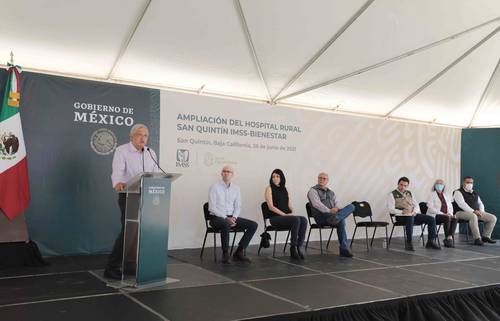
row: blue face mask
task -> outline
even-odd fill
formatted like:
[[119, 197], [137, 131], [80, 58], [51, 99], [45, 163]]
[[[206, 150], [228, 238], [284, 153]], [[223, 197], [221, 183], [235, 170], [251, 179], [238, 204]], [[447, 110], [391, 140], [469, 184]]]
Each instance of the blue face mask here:
[[435, 188], [438, 192], [442, 192], [444, 189], [444, 184], [435, 184]]

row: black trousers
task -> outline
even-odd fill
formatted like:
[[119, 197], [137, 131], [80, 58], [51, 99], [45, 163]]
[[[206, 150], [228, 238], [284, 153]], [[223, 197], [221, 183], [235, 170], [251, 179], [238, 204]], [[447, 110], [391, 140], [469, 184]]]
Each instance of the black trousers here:
[[436, 226], [436, 222], [435, 218], [429, 215], [421, 214], [417, 214], [413, 216], [396, 216], [396, 221], [400, 222], [404, 222], [406, 225], [406, 242], [412, 242], [413, 228], [414, 224], [427, 224], [428, 234], [428, 240], [433, 240], [436, 238], [437, 234]]
[[123, 248], [124, 226], [125, 221], [126, 199], [126, 193], [120, 193], [118, 199], [118, 203], [121, 213], [121, 230], [115, 242], [111, 253], [109, 256], [107, 265], [106, 269], [120, 269], [122, 264], [123, 256]]
[[292, 246], [302, 246], [303, 242], [304, 242], [307, 225], [308, 224], [306, 218], [302, 216], [290, 215], [285, 216], [273, 216], [269, 219], [272, 226], [280, 228], [286, 228], [291, 230], [291, 238], [290, 242]]
[[447, 215], [437, 214], [436, 217], [436, 224], [442, 224], [445, 234], [446, 237], [451, 236], [453, 235], [456, 229], [457, 224], [458, 220], [453, 216], [451, 215]]
[[[239, 217], [236, 220], [236, 229], [244, 231], [244, 234], [240, 241], [238, 245], [243, 248], [246, 248], [251, 240], [257, 229], [258, 224], [251, 220]], [[222, 247], [223, 252], [228, 252], [229, 246], [229, 234], [231, 228], [225, 218], [219, 217], [211, 214], [210, 219], [210, 225], [214, 228], [220, 231]]]

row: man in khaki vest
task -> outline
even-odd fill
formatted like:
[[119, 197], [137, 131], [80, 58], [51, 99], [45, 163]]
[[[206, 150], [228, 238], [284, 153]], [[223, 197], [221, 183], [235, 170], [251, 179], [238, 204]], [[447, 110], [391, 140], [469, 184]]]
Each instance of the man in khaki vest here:
[[421, 214], [418, 203], [412, 195], [412, 193], [407, 189], [409, 185], [409, 179], [406, 177], [401, 177], [398, 181], [398, 188], [389, 193], [387, 201], [387, 207], [390, 214], [395, 214], [397, 222], [404, 222], [406, 226], [406, 241], [405, 250], [414, 251], [412, 240], [413, 228], [414, 224], [427, 224], [428, 230], [428, 240], [425, 248], [440, 249], [440, 246], [435, 243], [437, 235], [435, 218], [429, 215]]

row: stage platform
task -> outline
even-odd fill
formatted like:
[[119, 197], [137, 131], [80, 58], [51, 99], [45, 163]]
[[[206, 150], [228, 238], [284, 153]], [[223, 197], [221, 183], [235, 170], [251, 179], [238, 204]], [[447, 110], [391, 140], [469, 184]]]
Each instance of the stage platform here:
[[[207, 248], [201, 261], [198, 249], [172, 250], [169, 254], [168, 276], [181, 281], [143, 291], [130, 291], [108, 287], [101, 273], [107, 259], [105, 255], [61, 257], [49, 258], [50, 266], [31, 268], [0, 270], [0, 321], [40, 321], [47, 320], [98, 321], [103, 320], [118, 321], [181, 320], [194, 321], [259, 319], [264, 320], [334, 320], [328, 316], [347, 308], [362, 309], [369, 306], [381, 309], [391, 306], [397, 307], [408, 300], [432, 297], [445, 300], [451, 295], [464, 293], [474, 296], [474, 292], [496, 290], [500, 280], [500, 244], [476, 246], [457, 240], [455, 249], [428, 250], [415, 241], [416, 252], [404, 252], [402, 239], [394, 239], [390, 250], [381, 248], [381, 241], [377, 239], [372, 250], [367, 251], [363, 240], [357, 240], [353, 248], [354, 258], [339, 258], [337, 245], [334, 241], [328, 250], [321, 256], [318, 242], [311, 242], [305, 261], [298, 263], [282, 253], [282, 245], [278, 245], [276, 258], [272, 258], [272, 248], [266, 249], [257, 257], [257, 247], [251, 245], [247, 253], [254, 263], [225, 265], [214, 262], [212, 248]], [[485, 314], [484, 318], [493, 318]]]

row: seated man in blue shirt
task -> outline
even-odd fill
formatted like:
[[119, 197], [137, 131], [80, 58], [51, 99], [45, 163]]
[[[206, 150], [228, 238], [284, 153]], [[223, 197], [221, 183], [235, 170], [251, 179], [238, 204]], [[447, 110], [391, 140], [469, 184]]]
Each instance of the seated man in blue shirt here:
[[256, 222], [240, 217], [241, 205], [241, 199], [240, 188], [231, 182], [234, 172], [233, 167], [225, 165], [221, 171], [222, 180], [212, 185], [209, 190], [209, 199], [210, 225], [220, 231], [223, 254], [222, 262], [225, 264], [230, 264], [228, 251], [229, 247], [229, 232], [232, 227], [236, 227], [239, 229], [244, 230], [244, 234], [240, 241], [237, 249], [233, 255], [233, 260], [250, 263], [250, 259], [244, 255], [244, 250], [249, 244], [258, 226]]

